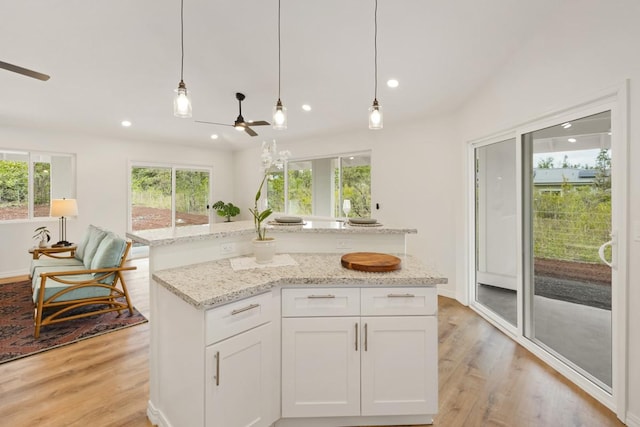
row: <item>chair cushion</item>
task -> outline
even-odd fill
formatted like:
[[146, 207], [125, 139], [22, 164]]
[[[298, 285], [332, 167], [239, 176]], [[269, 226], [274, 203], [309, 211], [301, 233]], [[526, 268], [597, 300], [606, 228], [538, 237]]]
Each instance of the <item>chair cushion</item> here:
[[[59, 266], [66, 266], [67, 270], [71, 270], [84, 269], [84, 265], [82, 261], [75, 258], [59, 259], [41, 257], [40, 259], [32, 260], [30, 270], [30, 277], [34, 277], [39, 275], [43, 271], [42, 268], [54, 267]], [[36, 269], [40, 270], [36, 273]]]
[[84, 247], [84, 251], [82, 257], [83, 262], [86, 269], [90, 269], [92, 264], [92, 260], [101, 242], [107, 234], [107, 232], [98, 228], [94, 226], [89, 228], [89, 239]]
[[[119, 266], [126, 247], [126, 241], [113, 233], [109, 232], [102, 240], [96, 251], [91, 263], [91, 269], [110, 268]], [[115, 275], [101, 280], [101, 283], [112, 283]], [[104, 273], [94, 273], [95, 278], [96, 277]]]
[[[110, 294], [110, 289], [99, 287], [83, 287], [67, 293], [57, 298], [56, 301], [64, 301], [95, 297], [102, 297]], [[44, 298], [45, 300], [61, 290], [65, 289], [74, 285], [63, 284], [49, 279], [46, 280], [45, 287], [45, 291]], [[39, 276], [32, 278], [33, 292], [33, 296], [32, 296], [34, 303], [37, 303], [41, 282], [41, 278]], [[93, 280], [93, 274], [79, 274], [77, 275], [64, 276], [65, 280], [70, 280], [79, 281], [84, 280], [86, 281]], [[56, 267], [57, 271], [64, 271], [64, 269], [57, 269], [61, 267]]]
[[84, 256], [86, 246], [90, 238], [90, 235], [92, 228], [96, 228], [92, 225], [89, 225], [83, 237], [82, 241], [80, 241], [77, 245], [77, 249], [76, 249], [74, 257], [78, 260], [82, 261]]

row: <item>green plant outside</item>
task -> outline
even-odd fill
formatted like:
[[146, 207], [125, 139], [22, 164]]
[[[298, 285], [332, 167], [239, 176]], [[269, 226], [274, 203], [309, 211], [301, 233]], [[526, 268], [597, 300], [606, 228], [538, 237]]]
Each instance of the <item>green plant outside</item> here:
[[[131, 173], [132, 204], [161, 209], [171, 209], [171, 168], [133, 167]], [[202, 171], [176, 170], [176, 211], [194, 214], [207, 215], [206, 207], [209, 196], [209, 173]]]
[[561, 192], [547, 192], [536, 189], [534, 193], [533, 207], [534, 213], [533, 221], [534, 233], [534, 253], [536, 257], [563, 260], [596, 263], [600, 263], [598, 252], [599, 247], [605, 242], [610, 240], [611, 225], [611, 200], [609, 190], [594, 186], [574, 187], [564, 184]]
[[[356, 166], [343, 168], [342, 177], [343, 199], [350, 199], [352, 208], [349, 217], [368, 217], [371, 213], [371, 168], [369, 164], [365, 166]], [[305, 170], [288, 170], [289, 200], [296, 202], [296, 214], [303, 215], [313, 215], [312, 198], [312, 172], [309, 168]], [[268, 180], [267, 201], [269, 207], [276, 212], [285, 212], [284, 199], [285, 190], [284, 185], [284, 171], [278, 171], [269, 173]], [[334, 177], [335, 190], [334, 199], [336, 203], [333, 210], [336, 218], [344, 215], [339, 204], [339, 169], [336, 167]]]

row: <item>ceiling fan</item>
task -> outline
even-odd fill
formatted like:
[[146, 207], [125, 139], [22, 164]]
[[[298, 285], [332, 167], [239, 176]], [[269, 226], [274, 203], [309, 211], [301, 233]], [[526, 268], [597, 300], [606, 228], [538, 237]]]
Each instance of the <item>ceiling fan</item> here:
[[44, 81], [49, 80], [50, 76], [45, 74], [41, 73], [15, 65], [0, 61], [0, 68], [10, 71], [14, 72], [30, 77]]
[[239, 114], [235, 121], [233, 125], [224, 123], [211, 122], [205, 121], [200, 121], [196, 120], [196, 122], [200, 123], [220, 125], [227, 126], [231, 126], [240, 131], [244, 130], [248, 134], [253, 137], [259, 135], [250, 127], [255, 126], [259, 126], [270, 125], [270, 123], [266, 121], [245, 121], [242, 115], [241, 103], [245, 99], [245, 95], [241, 93], [236, 93], [236, 98], [239, 103]]

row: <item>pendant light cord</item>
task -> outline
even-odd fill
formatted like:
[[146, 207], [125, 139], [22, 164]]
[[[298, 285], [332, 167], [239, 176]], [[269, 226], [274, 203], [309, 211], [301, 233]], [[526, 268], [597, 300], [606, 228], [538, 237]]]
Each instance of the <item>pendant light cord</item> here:
[[278, 0], [278, 100], [280, 100], [281, 82], [281, 0]]
[[377, 16], [378, 4], [378, 0], [375, 0], [374, 21], [374, 62], [375, 74], [374, 95], [374, 99], [377, 99], [378, 71], [377, 60]]
[[181, 81], [183, 81], [184, 56], [184, 27], [183, 10], [184, 0], [181, 0]]

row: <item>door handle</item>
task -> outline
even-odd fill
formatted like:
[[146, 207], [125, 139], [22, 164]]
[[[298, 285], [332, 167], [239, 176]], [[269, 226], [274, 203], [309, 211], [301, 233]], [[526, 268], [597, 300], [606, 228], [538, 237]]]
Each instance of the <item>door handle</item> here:
[[365, 323], [364, 328], [364, 351], [368, 351], [368, 325], [369, 324]]
[[215, 378], [216, 386], [219, 386], [220, 382], [220, 352], [218, 351], [215, 356], [216, 362], [216, 371]]
[[612, 263], [608, 262], [605, 257], [604, 251], [607, 246], [612, 246], [613, 240], [609, 240], [611, 241], [606, 242], [599, 247], [598, 254], [600, 258], [604, 263], [610, 267], [612, 267]]
[[[605, 264], [614, 269], [618, 268], [617, 267], [617, 246], [618, 242], [617, 231], [615, 230], [610, 234], [611, 240], [607, 242], [600, 246], [598, 250], [598, 254], [600, 258]], [[611, 246], [611, 262], [607, 261], [604, 253], [606, 246]]]
[[355, 350], [357, 353], [358, 349], [358, 324], [356, 321], [355, 326]]

